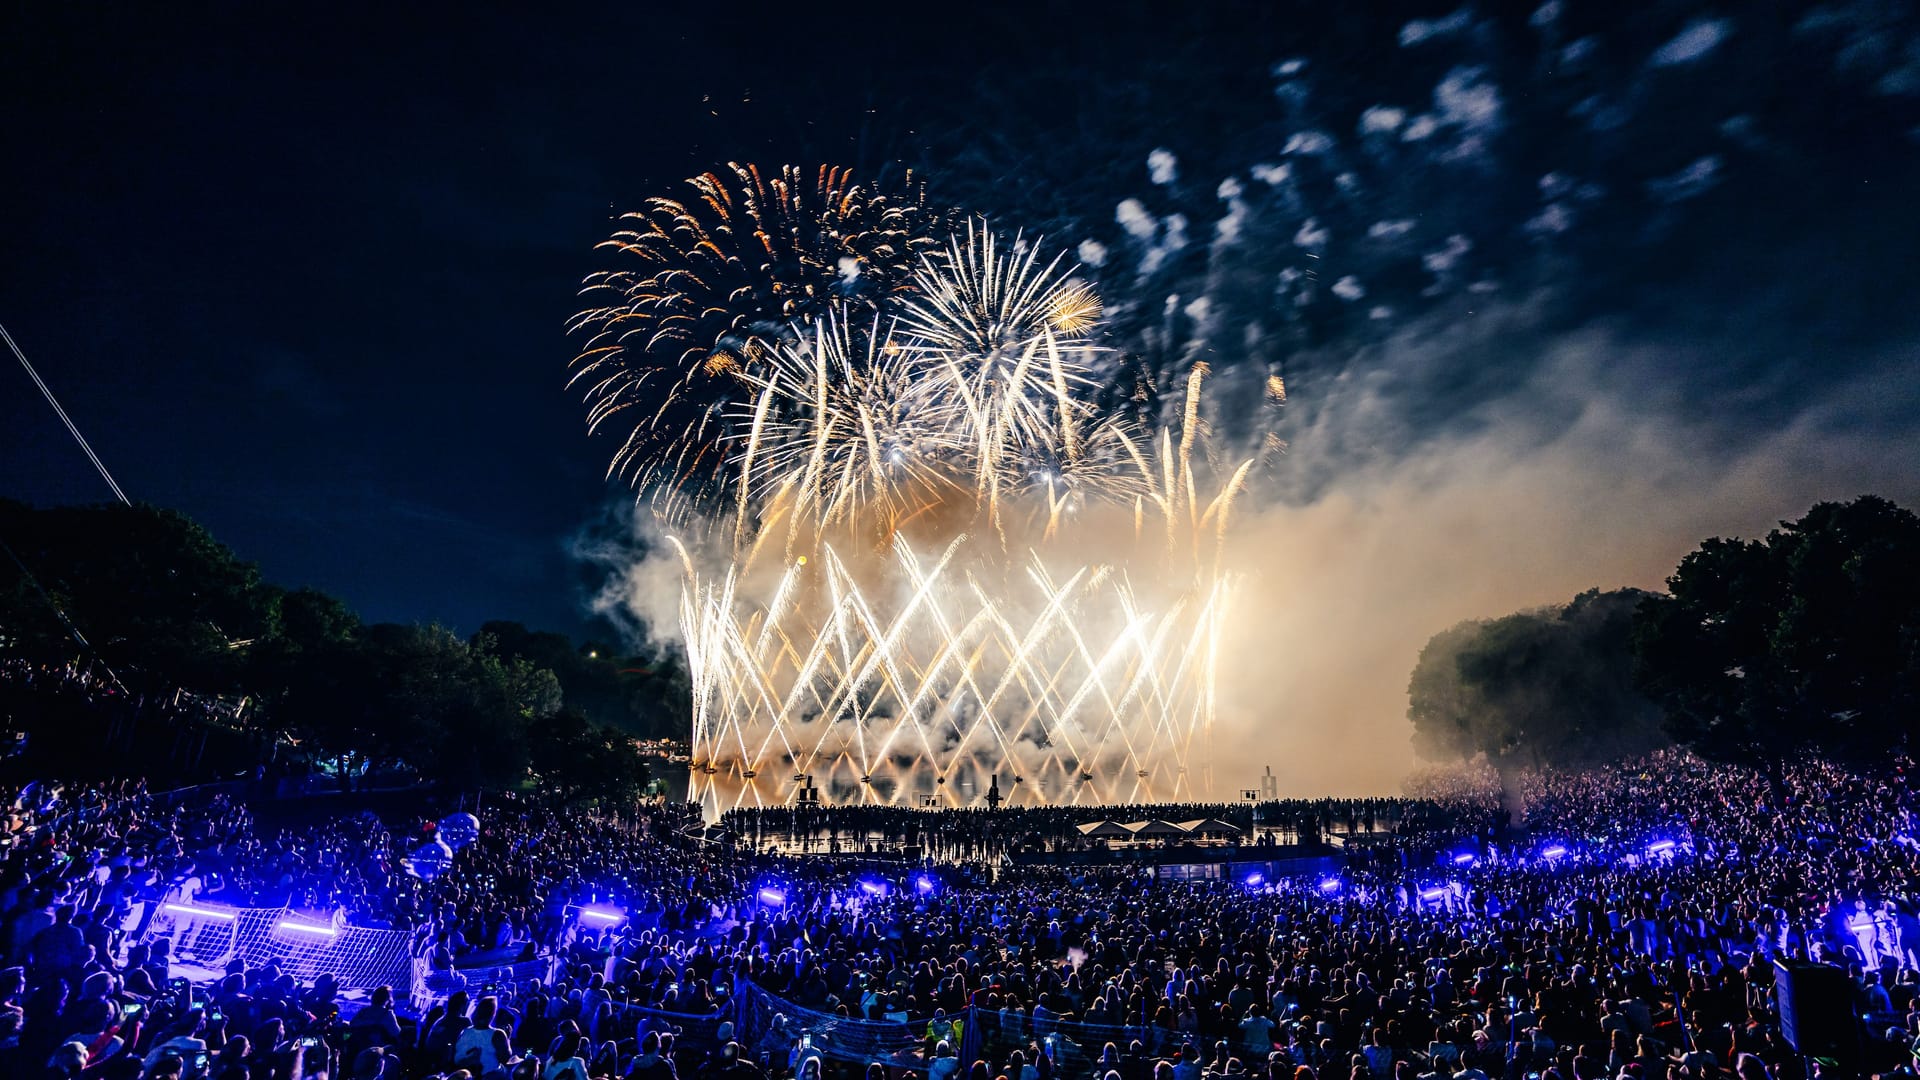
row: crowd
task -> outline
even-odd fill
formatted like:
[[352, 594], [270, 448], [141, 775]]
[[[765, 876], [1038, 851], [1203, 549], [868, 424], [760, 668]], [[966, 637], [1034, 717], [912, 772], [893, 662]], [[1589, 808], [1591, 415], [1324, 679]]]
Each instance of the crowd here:
[[[70, 753], [78, 742], [80, 755], [104, 763], [106, 748], [128, 749], [160, 745], [184, 735], [230, 725], [244, 710], [241, 705], [177, 690], [144, 694], [128, 688], [113, 672], [98, 664], [42, 664], [15, 657], [0, 658], [0, 758], [27, 751], [30, 742], [29, 729], [36, 730], [40, 741], [64, 745]], [[37, 746], [45, 756], [60, 756], [59, 750], [50, 746]], [[137, 732], [150, 736], [143, 744], [134, 742]]]
[[[1902, 766], [1868, 778], [1819, 763], [1790, 764], [1771, 776], [1670, 752], [1604, 769], [1530, 775], [1514, 790], [1484, 776], [1422, 780], [1418, 799], [1276, 807], [1332, 831], [1377, 831], [1371, 857], [1327, 878], [1167, 880], [1113, 867], [1071, 870], [997, 862], [992, 813], [810, 809], [804, 826], [860, 836], [883, 830], [968, 859], [919, 870], [767, 853], [749, 835], [750, 814], [729, 819], [737, 844], [700, 839], [683, 807], [655, 806], [614, 821], [561, 810], [534, 798], [491, 800], [478, 835], [431, 881], [409, 872], [407, 853], [432, 831], [424, 816], [386, 822], [368, 812], [266, 826], [240, 790], [169, 800], [134, 783], [14, 786], [0, 856], [0, 1076], [233, 1077], [697, 1078], [913, 1072], [930, 1080], [1199, 1080], [1243, 1075], [1327, 1080], [1804, 1080], [1810, 1066], [1781, 1039], [1772, 959], [1799, 957], [1843, 966], [1867, 1034], [1856, 1065], [1867, 1073], [1911, 1072], [1919, 1032], [1916, 795]], [[168, 940], [142, 931], [160, 899], [241, 906], [281, 905], [354, 924], [408, 930], [437, 969], [470, 963], [447, 1001], [409, 1003], [387, 988], [349, 997], [340, 984], [234, 959], [190, 987]], [[1089, 814], [1082, 809], [1005, 811], [1009, 834], [1044, 844]], [[1108, 809], [1115, 817], [1221, 816], [1226, 807]], [[494, 966], [536, 955], [552, 958], [546, 978], [503, 977]]]
[[[1014, 854], [1095, 850], [1105, 845], [1104, 838], [1084, 835], [1077, 827], [1106, 820], [1134, 821], [1149, 818], [1173, 822], [1213, 819], [1232, 826], [1250, 841], [1269, 835], [1291, 843], [1310, 842], [1334, 833], [1355, 834], [1395, 831], [1433, 815], [1436, 806], [1430, 800], [1397, 798], [1325, 798], [1206, 803], [1156, 803], [1132, 811], [1094, 805], [1081, 805], [927, 810], [893, 805], [824, 806], [819, 804], [736, 808], [721, 815], [720, 827], [733, 837], [762, 848], [853, 853], [909, 850], [940, 861], [995, 861]], [[1459, 816], [1449, 811], [1442, 815], [1450, 822]]]

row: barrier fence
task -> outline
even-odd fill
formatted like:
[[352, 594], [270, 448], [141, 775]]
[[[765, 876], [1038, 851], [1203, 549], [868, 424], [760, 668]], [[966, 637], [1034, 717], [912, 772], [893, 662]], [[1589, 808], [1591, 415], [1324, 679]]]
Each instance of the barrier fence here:
[[[931, 1048], [927, 1044], [927, 1032], [931, 1021], [878, 1021], [846, 1018], [809, 1009], [777, 997], [750, 983], [742, 983], [734, 999], [738, 1013], [737, 1038], [748, 1050], [786, 1057], [798, 1047], [802, 1055], [816, 1055], [826, 1059], [865, 1064], [877, 1062], [900, 1068], [924, 1069]], [[961, 1048], [958, 1042], [953, 1042], [956, 1054]]]
[[611, 1013], [596, 1022], [590, 1034], [597, 1041], [614, 1038], [638, 1040], [650, 1032], [674, 1035], [677, 1047], [707, 1054], [717, 1051], [725, 1040], [721, 1038], [723, 1025], [735, 1023], [737, 1011], [731, 1002], [712, 1014], [682, 1014], [626, 1003], [615, 1003]]
[[972, 1048], [975, 1056], [1002, 1063], [1015, 1051], [1021, 1051], [1030, 1062], [1036, 1052], [1045, 1053], [1053, 1062], [1054, 1075], [1077, 1076], [1099, 1075], [1094, 1069], [1109, 1044], [1123, 1055], [1134, 1041], [1140, 1042], [1149, 1058], [1173, 1055], [1187, 1036], [1173, 1030], [1143, 1025], [1103, 1025], [1053, 1019], [1034, 1020], [1031, 1016], [1012, 1010], [997, 1011], [972, 1009], [980, 1036]]
[[894, 1068], [925, 1070], [944, 1041], [964, 1068], [974, 1060], [986, 1060], [1001, 1068], [1015, 1050], [1031, 1061], [1042, 1052], [1052, 1060], [1054, 1075], [1090, 1076], [1110, 1043], [1122, 1055], [1137, 1040], [1150, 1057], [1170, 1056], [1195, 1035], [1148, 1025], [1105, 1025], [1046, 1018], [1037, 1020], [1022, 1012], [971, 1007], [934, 1017], [896, 1021], [852, 1019], [809, 1009], [778, 997], [750, 983], [743, 983], [735, 997], [738, 1020], [736, 1039], [750, 1051], [795, 1061], [809, 1055], [861, 1065], [880, 1063]]
[[423, 1014], [435, 1004], [443, 1002], [455, 992], [465, 990], [476, 997], [502, 987], [523, 985], [531, 982], [552, 983], [561, 969], [558, 957], [545, 956], [512, 964], [446, 968], [435, 968], [426, 956], [414, 956], [407, 984], [407, 999], [418, 1013]]

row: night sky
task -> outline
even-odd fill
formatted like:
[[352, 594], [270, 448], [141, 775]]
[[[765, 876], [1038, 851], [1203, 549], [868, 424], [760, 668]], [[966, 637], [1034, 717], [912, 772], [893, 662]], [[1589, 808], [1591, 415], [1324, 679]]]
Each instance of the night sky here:
[[[1920, 26], [1905, 3], [1631, 5], [1563, 0], [1543, 4], [1245, 5], [1048, 4], [975, 15], [965, 8], [609, 5], [599, 12], [321, 9], [304, 18], [258, 7], [10, 4], [0, 69], [8, 140], [0, 315], [131, 497], [187, 511], [276, 581], [337, 591], [371, 620], [441, 621], [467, 631], [494, 617], [580, 633], [596, 575], [570, 553], [577, 537], [632, 497], [602, 476], [611, 447], [586, 438], [562, 327], [614, 214], [724, 160], [848, 164], [871, 176], [918, 170], [937, 197], [1072, 249], [1108, 296], [1113, 354], [1163, 388], [1199, 358], [1219, 372], [1221, 430], [1276, 426], [1290, 451], [1267, 465], [1264, 492], [1277, 506], [1311, 506], [1497, 428], [1510, 456], [1555, 443], [1599, 399], [1653, 422], [1670, 447], [1630, 468], [1719, 460], [1748, 469], [1772, 433], [1798, 431], [1780, 504], [1684, 524], [1730, 530], [1804, 511], [1803, 495], [1912, 497], [1919, 166]], [[0, 494], [45, 504], [102, 500], [106, 489], [12, 360], [0, 380]], [[1261, 418], [1258, 388], [1269, 373], [1286, 377], [1291, 401], [1280, 419]]]

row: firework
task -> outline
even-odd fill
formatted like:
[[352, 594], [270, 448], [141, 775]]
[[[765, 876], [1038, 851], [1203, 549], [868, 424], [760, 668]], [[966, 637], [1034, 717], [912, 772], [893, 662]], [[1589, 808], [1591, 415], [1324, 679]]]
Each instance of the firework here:
[[968, 450], [945, 411], [919, 406], [916, 382], [925, 376], [925, 360], [906, 351], [878, 319], [862, 328], [832, 317], [816, 323], [797, 341], [776, 346], [760, 374], [747, 377], [758, 392], [750, 406], [738, 410], [733, 423], [731, 468], [735, 477], [735, 538], [770, 535], [765, 523], [782, 516], [796, 543], [843, 523], [855, 529], [871, 524], [882, 541], [908, 520], [962, 493], [965, 483], [961, 468]]
[[[1192, 369], [1180, 423], [1150, 432], [1094, 407], [1089, 362], [1100, 300], [1057, 260], [972, 222], [940, 250], [929, 250], [887, 302], [840, 299], [766, 338], [752, 360], [727, 373], [734, 391], [725, 405], [682, 422], [657, 413], [637, 439], [679, 449], [697, 445], [726, 506], [680, 522], [673, 544], [685, 582], [679, 612], [693, 689], [693, 794], [712, 808], [785, 799], [801, 777], [836, 800], [973, 804], [1000, 775], [1018, 802], [1194, 797], [1208, 792], [1204, 750], [1212, 722], [1214, 663], [1231, 586], [1218, 554], [1248, 463], [1214, 485], [1196, 469], [1204, 365]], [[673, 487], [685, 483], [679, 458], [670, 469], [645, 462], [642, 474]]]
[[799, 776], [834, 800], [975, 805], [997, 776], [1014, 802], [1114, 802], [1202, 796], [1211, 788], [1205, 757], [1214, 714], [1213, 671], [1231, 580], [1215, 574], [1176, 590], [1143, 595], [1123, 572], [1093, 563], [1060, 569], [1038, 551], [1010, 575], [1003, 560], [962, 537], [924, 556], [901, 538], [886, 562], [865, 566], [826, 547], [818, 558], [796, 557], [781, 571], [767, 599], [755, 598], [740, 567], [704, 579], [690, 554], [681, 616], [694, 691], [692, 796], [715, 811], [742, 804], [784, 801]]
[[[977, 427], [968, 408], [909, 408], [916, 371], [945, 360], [903, 349], [884, 332], [862, 336], [829, 324], [815, 327], [811, 348], [786, 350], [757, 399], [732, 536], [696, 535], [675, 544], [685, 578], [680, 613], [694, 699], [692, 795], [712, 810], [784, 800], [801, 777], [831, 800], [972, 805], [999, 776], [1015, 802], [1101, 802], [1200, 797], [1211, 791], [1206, 752], [1213, 719], [1216, 656], [1233, 583], [1217, 556], [1248, 463], [1204, 499], [1196, 495], [1195, 438], [1165, 430], [1153, 439], [1097, 417], [1068, 452], [1063, 438], [1047, 444], [1057, 461], [1086, 474], [993, 495], [988, 476], [1006, 461], [984, 462], [965, 432]], [[1198, 367], [1187, 385], [1189, 423], [1196, 417], [1206, 369]]]
[[743, 382], [775, 347], [834, 305], [872, 308], [906, 287], [925, 256], [938, 254], [939, 215], [928, 209], [912, 179], [892, 193], [855, 183], [846, 170], [824, 167], [811, 177], [791, 165], [768, 175], [753, 165], [734, 165], [693, 178], [686, 199], [655, 198], [620, 218], [621, 228], [598, 247], [617, 255], [625, 265], [589, 275], [581, 292], [591, 303], [569, 322], [569, 333], [585, 338], [571, 382], [587, 396], [589, 428], [624, 427], [623, 440], [608, 469], [641, 487], [676, 496], [692, 506], [713, 489], [726, 408], [749, 392]]
[[876, 318], [860, 326], [828, 317], [796, 340], [775, 345], [756, 374], [744, 377], [759, 393], [729, 416], [727, 465], [734, 477], [736, 538], [767, 536], [760, 523], [781, 516], [789, 549], [814, 530], [845, 525], [864, 529], [880, 548], [916, 519], [932, 517], [947, 531], [969, 526], [1004, 535], [1012, 517], [1043, 514], [1050, 523], [1095, 501], [1126, 504], [1151, 495], [1152, 479], [1138, 433], [1089, 404], [1088, 344], [1064, 327], [1080, 325], [1099, 304], [1084, 287], [972, 224], [941, 258], [923, 263], [897, 323]]

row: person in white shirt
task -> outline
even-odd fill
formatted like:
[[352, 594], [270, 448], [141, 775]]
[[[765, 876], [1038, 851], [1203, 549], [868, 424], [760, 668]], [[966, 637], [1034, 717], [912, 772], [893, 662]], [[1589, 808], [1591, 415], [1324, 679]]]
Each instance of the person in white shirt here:
[[456, 1066], [469, 1069], [476, 1077], [492, 1072], [511, 1056], [511, 1048], [507, 1033], [492, 1026], [498, 1012], [498, 999], [490, 995], [479, 999], [474, 1008], [471, 1027], [461, 1032], [455, 1042], [453, 1057]]

